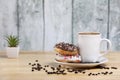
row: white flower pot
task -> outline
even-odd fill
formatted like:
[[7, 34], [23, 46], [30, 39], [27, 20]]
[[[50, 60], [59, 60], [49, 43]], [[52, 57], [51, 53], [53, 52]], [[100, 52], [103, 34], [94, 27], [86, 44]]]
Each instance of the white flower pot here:
[[8, 58], [17, 58], [19, 55], [19, 47], [7, 47], [6, 50], [6, 54]]

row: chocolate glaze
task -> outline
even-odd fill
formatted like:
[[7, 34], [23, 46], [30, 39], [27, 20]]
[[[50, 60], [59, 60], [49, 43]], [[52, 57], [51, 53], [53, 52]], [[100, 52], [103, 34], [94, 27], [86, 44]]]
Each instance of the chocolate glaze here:
[[79, 48], [73, 44], [61, 42], [59, 43], [58, 43], [54, 46], [57, 48], [59, 48], [63, 50], [73, 52], [71, 51], [76, 51], [77, 50], [78, 52]]

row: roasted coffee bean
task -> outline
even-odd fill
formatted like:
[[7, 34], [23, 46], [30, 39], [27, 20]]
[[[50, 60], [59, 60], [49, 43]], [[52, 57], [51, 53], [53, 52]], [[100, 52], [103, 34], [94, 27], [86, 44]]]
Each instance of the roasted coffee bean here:
[[107, 70], [105, 73], [106, 74], [108, 74]]
[[111, 69], [117, 69], [117, 67], [111, 67]]
[[32, 72], [34, 71], [33, 69]]
[[113, 74], [113, 72], [108, 73], [111, 74]]
[[55, 70], [55, 68], [53, 67], [50, 68], [53, 70]]
[[47, 72], [47, 74], [51, 74], [51, 72]]
[[43, 70], [46, 70], [44, 67]]
[[91, 75], [96, 75], [94, 73]]
[[61, 74], [66, 75], [68, 73], [63, 73]]
[[57, 68], [58, 72], [60, 69], [61, 68]]
[[31, 65], [33, 66], [37, 65], [35, 64], [35, 63]]
[[77, 74], [79, 72], [76, 71], [73, 73]]
[[93, 73], [89, 73], [88, 76], [91, 76], [92, 74]]
[[101, 74], [104, 74], [104, 72], [101, 72]]
[[37, 66], [41, 66], [38, 62], [37, 65]]
[[48, 72], [46, 69], [45, 72]]
[[28, 64], [31, 65], [31, 63]]
[[85, 74], [85, 72], [81, 72], [84, 74]]
[[104, 67], [104, 69], [109, 69], [109, 67]]
[[59, 68], [61, 68], [61, 65], [58, 65]]
[[49, 65], [46, 65], [46, 67], [49, 67]]
[[40, 71], [41, 70], [38, 66], [37, 70]]
[[38, 60], [35, 60], [35, 62], [38, 62]]

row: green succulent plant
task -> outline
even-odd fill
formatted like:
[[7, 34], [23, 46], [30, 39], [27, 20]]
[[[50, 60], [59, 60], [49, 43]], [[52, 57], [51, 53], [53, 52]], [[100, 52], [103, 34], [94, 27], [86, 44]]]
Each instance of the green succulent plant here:
[[6, 37], [7, 43], [8, 43], [8, 47], [17, 47], [19, 44], [19, 38], [18, 37], [13, 35], [10, 35]]

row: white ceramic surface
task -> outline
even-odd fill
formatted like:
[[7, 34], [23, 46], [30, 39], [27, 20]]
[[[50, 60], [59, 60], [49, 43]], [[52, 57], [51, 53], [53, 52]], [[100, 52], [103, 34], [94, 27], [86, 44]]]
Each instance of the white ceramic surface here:
[[102, 57], [98, 60], [100, 61], [96, 63], [71, 63], [63, 62], [59, 62], [55, 60], [55, 63], [62, 65], [66, 67], [70, 67], [77, 68], [75, 67], [82, 68], [91, 68], [105, 63], [108, 62], [108, 59], [104, 57]]
[[109, 49], [111, 47], [111, 43], [110, 40], [106, 39], [102, 39], [101, 36], [101, 34], [96, 32], [81, 32], [80, 34], [79, 32], [78, 39], [78, 45], [80, 48], [80, 53], [82, 61], [83, 62], [94, 62], [98, 61], [98, 59], [102, 56], [107, 53], [108, 49], [107, 51], [104, 52], [106, 53], [101, 54], [100, 51], [100, 46], [103, 41], [105, 41], [109, 43]]

